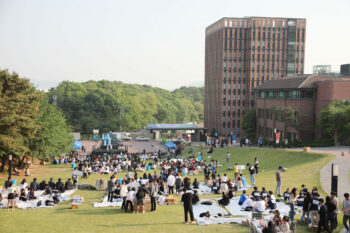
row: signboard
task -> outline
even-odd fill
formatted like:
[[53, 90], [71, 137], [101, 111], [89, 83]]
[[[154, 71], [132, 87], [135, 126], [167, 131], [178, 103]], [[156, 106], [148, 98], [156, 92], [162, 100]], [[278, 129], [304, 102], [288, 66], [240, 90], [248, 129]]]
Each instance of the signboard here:
[[288, 145], [288, 139], [286, 137], [285, 142], [285, 144]]
[[241, 171], [244, 170], [245, 170], [245, 165], [237, 165], [237, 169]]
[[258, 141], [258, 144], [261, 145], [262, 145], [262, 141], [261, 137]]
[[93, 134], [99, 134], [99, 130], [98, 129], [94, 129], [93, 132]]
[[232, 135], [232, 144], [236, 143], [236, 135]]
[[276, 133], [276, 144], [278, 144], [280, 140], [280, 133]]

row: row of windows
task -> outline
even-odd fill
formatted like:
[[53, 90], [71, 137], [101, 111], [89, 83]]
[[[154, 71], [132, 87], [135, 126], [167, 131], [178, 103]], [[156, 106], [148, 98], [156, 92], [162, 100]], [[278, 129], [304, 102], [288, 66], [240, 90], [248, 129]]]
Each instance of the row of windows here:
[[[268, 109], [260, 109], [260, 107], [257, 111], [258, 118], [264, 118], [272, 120], [274, 119], [278, 121], [283, 122], [285, 121], [285, 114], [282, 110], [274, 109], [276, 110]], [[295, 120], [294, 124], [297, 124], [298, 120], [299, 113], [295, 111], [295, 112], [292, 113], [294, 114], [292, 118]]]
[[262, 91], [258, 91], [258, 97], [261, 98], [276, 98], [285, 99], [283, 98], [292, 99], [310, 99], [314, 98], [315, 92], [314, 90], [310, 90], [306, 89], [308, 90], [273, 90], [275, 91], [270, 90]]
[[[275, 130], [270, 128], [258, 126], [257, 131], [259, 136], [264, 136], [272, 138], [275, 138], [274, 131]], [[287, 138], [289, 142], [299, 141], [299, 136], [297, 133], [287, 132]], [[275, 132], [280, 133], [280, 142], [285, 140], [285, 132], [282, 130], [278, 130]]]

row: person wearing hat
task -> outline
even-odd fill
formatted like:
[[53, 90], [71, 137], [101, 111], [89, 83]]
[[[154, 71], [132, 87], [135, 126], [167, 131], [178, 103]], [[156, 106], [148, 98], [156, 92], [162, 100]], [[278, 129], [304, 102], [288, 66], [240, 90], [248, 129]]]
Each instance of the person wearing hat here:
[[323, 227], [326, 232], [331, 233], [331, 232], [328, 227], [328, 220], [327, 211], [328, 213], [327, 207], [324, 203], [324, 199], [322, 198], [319, 199], [320, 207], [320, 208], [318, 212], [319, 214], [318, 231], [318, 233], [320, 233], [322, 228]]
[[156, 182], [152, 179], [149, 180], [150, 184], [150, 188], [149, 186], [150, 191], [149, 194], [150, 192], [151, 204], [151, 211], [155, 211], [156, 209], [156, 199], [158, 192], [158, 186], [157, 182]]

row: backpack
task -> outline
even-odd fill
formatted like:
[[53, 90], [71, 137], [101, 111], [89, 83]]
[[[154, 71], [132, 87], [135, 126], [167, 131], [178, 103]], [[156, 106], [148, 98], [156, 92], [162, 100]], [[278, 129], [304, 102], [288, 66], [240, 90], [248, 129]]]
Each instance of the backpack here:
[[136, 194], [137, 199], [141, 199], [145, 197], [145, 196], [144, 192], [142, 188], [139, 188]]

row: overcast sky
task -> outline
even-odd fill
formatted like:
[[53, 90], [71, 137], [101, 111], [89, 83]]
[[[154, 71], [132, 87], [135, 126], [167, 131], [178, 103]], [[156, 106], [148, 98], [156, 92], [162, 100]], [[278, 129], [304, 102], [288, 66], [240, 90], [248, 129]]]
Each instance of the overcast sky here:
[[103, 79], [151, 85], [172, 90], [181, 86], [204, 82], [204, 53], [205, 27], [224, 17], [264, 16], [275, 17], [301, 17], [307, 19], [305, 72], [310, 73], [314, 64], [331, 64], [334, 71], [339, 70], [339, 64], [350, 63], [350, 0], [300, 0], [286, 1], [278, 0], [272, 1], [251, 0], [247, 1], [203, 0], [194, 1], [188, 0], [109, 0], [0, 0], [0, 69], [8, 69], [30, 79], [37, 86], [41, 88], [53, 87], [63, 80], [77, 81], [98, 80]]

